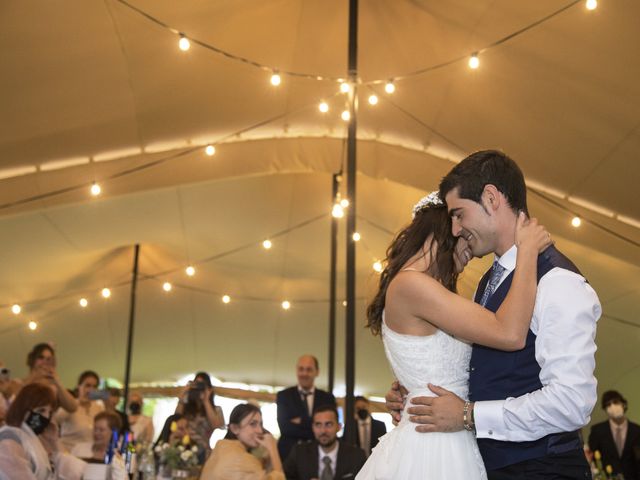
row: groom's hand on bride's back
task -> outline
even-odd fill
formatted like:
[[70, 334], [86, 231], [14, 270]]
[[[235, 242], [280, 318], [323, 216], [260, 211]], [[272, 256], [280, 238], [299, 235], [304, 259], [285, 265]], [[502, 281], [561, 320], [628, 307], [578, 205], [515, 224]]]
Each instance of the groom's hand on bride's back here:
[[401, 418], [401, 413], [404, 407], [404, 402], [408, 392], [397, 380], [392, 383], [391, 388], [385, 396], [385, 403], [386, 407], [390, 412], [394, 424], [397, 424]]
[[406, 410], [410, 414], [409, 421], [419, 424], [415, 430], [419, 432], [449, 432], [458, 431], [463, 429], [463, 417], [464, 401], [459, 397], [453, 393], [443, 388], [430, 384], [429, 389], [438, 396], [433, 397], [425, 396], [415, 397], [411, 399], [411, 406]]

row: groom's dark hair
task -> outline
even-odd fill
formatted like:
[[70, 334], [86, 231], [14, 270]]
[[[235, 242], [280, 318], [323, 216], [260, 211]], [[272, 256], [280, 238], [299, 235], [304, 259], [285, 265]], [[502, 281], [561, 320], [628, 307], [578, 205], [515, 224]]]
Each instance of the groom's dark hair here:
[[442, 180], [439, 187], [440, 198], [444, 200], [447, 194], [457, 188], [459, 197], [480, 203], [484, 187], [488, 184], [494, 185], [505, 197], [514, 212], [523, 211], [528, 214], [526, 194], [526, 187], [523, 174], [519, 167], [512, 159], [502, 152], [494, 150], [485, 150], [476, 152], [468, 156], [452, 169]]

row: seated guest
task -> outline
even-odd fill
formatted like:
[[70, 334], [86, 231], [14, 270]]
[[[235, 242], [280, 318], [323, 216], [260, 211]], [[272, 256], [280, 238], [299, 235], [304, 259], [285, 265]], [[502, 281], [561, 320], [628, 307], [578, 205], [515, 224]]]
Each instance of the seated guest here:
[[50, 386], [37, 382], [26, 385], [22, 388], [9, 408], [6, 418], [7, 425], [0, 429], [0, 473], [10, 480], [80, 480], [86, 467], [86, 463], [62, 451], [58, 441], [58, 433], [56, 425], [50, 420], [57, 403], [56, 394]]
[[298, 360], [296, 365], [297, 385], [285, 389], [277, 393], [276, 401], [277, 407], [277, 419], [281, 434], [277, 444], [281, 458], [285, 459], [291, 449], [296, 443], [314, 439], [311, 424], [311, 413], [319, 406], [336, 404], [335, 397], [330, 393], [315, 387], [315, 380], [319, 373], [319, 364], [317, 358], [312, 355], [303, 355]]
[[30, 370], [29, 374], [24, 380], [24, 385], [39, 382], [49, 385], [53, 388], [56, 395], [59, 406], [67, 412], [74, 412], [77, 408], [77, 401], [69, 391], [62, 385], [56, 369], [56, 356], [53, 347], [47, 343], [40, 343], [33, 347], [32, 351], [27, 355], [27, 364]]
[[77, 457], [92, 463], [104, 463], [106, 455], [112, 436], [112, 430], [121, 431], [121, 422], [120, 418], [117, 414], [110, 412], [104, 411], [97, 414], [94, 419], [93, 436], [93, 443], [82, 442], [78, 444], [72, 449], [71, 454]]
[[[257, 406], [250, 404], [242, 404], [235, 407], [230, 416], [227, 434], [223, 440], [219, 440], [204, 466], [200, 479], [205, 480], [284, 480], [284, 476], [276, 442], [272, 435], [263, 429], [261, 412]], [[248, 451], [263, 446], [266, 452], [265, 465]]]
[[119, 433], [122, 433], [129, 430], [128, 416], [118, 409], [117, 408], [120, 401], [120, 389], [112, 387], [106, 389], [108, 393], [108, 397], [104, 401], [105, 411], [113, 413], [119, 416], [122, 426]]
[[366, 459], [364, 451], [352, 445], [338, 441], [337, 434], [341, 428], [336, 407], [328, 405], [317, 407], [313, 414], [312, 427], [315, 440], [307, 443], [300, 443], [294, 446], [284, 464], [285, 475], [288, 480], [305, 480], [318, 479], [322, 480], [354, 478], [365, 463]]
[[625, 480], [640, 480], [640, 426], [628, 420], [626, 414], [628, 405], [626, 399], [617, 391], [611, 390], [605, 392], [602, 396], [601, 405], [609, 417], [608, 421], [596, 424], [592, 426], [588, 441], [591, 452], [600, 451], [603, 467], [611, 466], [613, 475], [623, 474]]
[[209, 376], [206, 372], [198, 372], [195, 376], [194, 380], [189, 383], [182, 393], [178, 404], [175, 413], [184, 415], [188, 422], [189, 428], [188, 434], [193, 442], [198, 446], [199, 450], [202, 454], [200, 459], [202, 463], [210, 451], [209, 441], [214, 430], [224, 426], [224, 419], [221, 407], [215, 407], [213, 387]]
[[130, 395], [128, 421], [130, 430], [133, 434], [135, 442], [143, 444], [149, 444], [152, 442], [154, 435], [154, 430], [151, 417], [142, 414], [143, 399], [141, 394], [135, 392]]
[[97, 389], [99, 382], [99, 378], [96, 372], [90, 371], [84, 371], [79, 377], [77, 386], [78, 400], [78, 409], [74, 412], [70, 413], [59, 408], [54, 417], [54, 421], [59, 425], [61, 442], [63, 446], [67, 451], [71, 451], [76, 444], [91, 442], [93, 438], [93, 433], [94, 417], [99, 413], [104, 411], [104, 406], [101, 401], [91, 400], [92, 393]]
[[154, 445], [155, 446], [167, 443], [172, 444], [176, 442], [181, 442], [185, 435], [188, 435], [188, 421], [184, 415], [178, 414], [173, 414], [167, 418], [160, 434]]
[[370, 405], [368, 399], [362, 396], [356, 396], [354, 400], [355, 419], [352, 425], [357, 433], [356, 438], [356, 445], [364, 450], [367, 457], [370, 455], [371, 451], [377, 444], [380, 437], [386, 433], [386, 426], [383, 422], [372, 418], [370, 412]]

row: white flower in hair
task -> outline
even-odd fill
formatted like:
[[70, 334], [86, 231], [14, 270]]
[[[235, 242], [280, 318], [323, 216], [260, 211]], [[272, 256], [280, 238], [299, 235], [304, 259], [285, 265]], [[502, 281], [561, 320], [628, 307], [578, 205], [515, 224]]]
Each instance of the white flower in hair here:
[[415, 215], [422, 210], [429, 207], [437, 207], [444, 206], [444, 202], [440, 199], [438, 191], [433, 191], [427, 195], [422, 198], [413, 208], [413, 218], [415, 218]]

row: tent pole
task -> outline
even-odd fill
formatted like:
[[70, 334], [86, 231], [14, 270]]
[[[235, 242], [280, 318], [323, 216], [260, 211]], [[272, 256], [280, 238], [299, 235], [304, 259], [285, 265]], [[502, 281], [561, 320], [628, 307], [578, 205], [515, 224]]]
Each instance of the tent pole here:
[[138, 269], [140, 245], [136, 244], [134, 248], [134, 262], [132, 274], [130, 309], [127, 343], [127, 353], [125, 371], [124, 396], [124, 411], [127, 412], [129, 393], [132, 348], [135, 318], [135, 307]]
[[[329, 392], [333, 393], [335, 374], [335, 353], [336, 331], [336, 280], [337, 274], [336, 270], [337, 258], [337, 250], [338, 218], [331, 216], [330, 263], [330, 287], [329, 310], [329, 341], [328, 364], [328, 386]], [[332, 179], [332, 203], [336, 201], [339, 183], [338, 179], [340, 174], [333, 174]]]
[[355, 264], [356, 257], [355, 242], [352, 237], [356, 230], [356, 144], [357, 122], [357, 82], [358, 78], [357, 59], [358, 17], [358, 0], [349, 0], [349, 44], [348, 59], [350, 88], [350, 119], [348, 129], [347, 154], [347, 197], [350, 203], [347, 214], [346, 285], [346, 334], [345, 369], [346, 389], [344, 422], [345, 426], [344, 441], [354, 444], [356, 433], [353, 428], [354, 410], [355, 358]]

